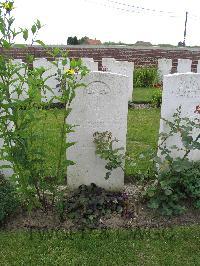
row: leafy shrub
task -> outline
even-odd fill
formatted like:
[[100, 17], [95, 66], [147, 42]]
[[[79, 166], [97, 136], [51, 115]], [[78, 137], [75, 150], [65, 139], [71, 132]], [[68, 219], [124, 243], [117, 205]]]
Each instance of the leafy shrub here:
[[8, 216], [15, 212], [16, 208], [19, 206], [19, 202], [16, 196], [14, 188], [11, 185], [7, 180], [5, 180], [4, 176], [0, 174], [0, 225], [2, 225], [5, 221]]
[[162, 172], [159, 174], [156, 180], [147, 190], [145, 194], [148, 196], [149, 200], [148, 207], [159, 210], [161, 214], [169, 216], [173, 215], [180, 214], [186, 210], [186, 202], [190, 201], [194, 207], [200, 208], [200, 163], [189, 162], [188, 159], [180, 160], [182, 159], [178, 159], [171, 162], [170, 167], [171, 167], [170, 171]]
[[158, 76], [157, 69], [153, 67], [148, 67], [150, 68], [145, 67], [143, 68], [138, 68], [134, 70], [134, 87], [138, 88], [143, 87], [153, 87], [155, 83], [157, 83], [159, 79], [158, 80]]
[[[180, 214], [186, 210], [186, 201], [192, 203], [195, 208], [200, 208], [200, 161], [190, 161], [188, 157], [191, 151], [196, 150], [200, 150], [200, 134], [194, 137], [191, 136], [194, 129], [196, 129], [198, 133], [200, 129], [200, 119], [191, 120], [187, 118], [181, 118], [181, 106], [173, 116], [173, 122], [171, 121], [164, 120], [169, 129], [168, 133], [161, 133], [160, 138], [161, 144], [159, 148], [164, 159], [157, 157], [155, 161], [159, 170], [158, 172], [157, 179], [146, 189], [145, 194], [149, 201], [149, 207], [158, 210], [163, 214], [169, 216], [175, 214]], [[181, 148], [175, 145], [169, 146], [165, 145], [168, 138], [178, 133], [182, 144]], [[173, 158], [171, 154], [172, 150], [181, 151], [183, 155]], [[198, 105], [195, 109], [198, 110]]]
[[123, 147], [119, 148], [115, 148], [114, 149], [113, 144], [119, 141], [115, 138], [113, 140], [112, 135], [112, 133], [107, 131], [104, 132], [96, 132], [93, 134], [94, 140], [94, 142], [96, 146], [96, 154], [100, 156], [100, 158], [106, 160], [107, 162], [105, 166], [106, 170], [107, 170], [106, 174], [105, 179], [109, 179], [109, 178], [113, 169], [121, 168], [124, 172], [123, 165], [124, 167], [125, 156], [119, 152], [124, 150], [124, 148]]
[[153, 107], [160, 108], [162, 103], [162, 90], [160, 89], [158, 89], [154, 91], [151, 99], [151, 103]]
[[94, 140], [93, 141], [96, 147], [96, 154], [102, 159], [106, 161], [105, 169], [107, 170], [105, 177], [106, 180], [110, 178], [111, 174], [114, 169], [121, 168], [123, 172], [124, 171], [125, 161], [131, 163], [129, 164], [135, 165], [134, 159], [130, 157], [125, 154], [124, 153], [124, 149], [123, 147], [115, 148], [114, 145], [120, 141], [112, 136], [112, 132], [106, 131], [103, 132], [95, 132], [93, 135]]
[[[47, 159], [48, 155], [45, 151], [46, 141], [46, 126], [42, 116], [46, 118], [48, 112], [41, 112], [42, 105], [40, 105], [41, 99], [41, 92], [46, 93], [46, 90], [53, 91], [46, 85], [46, 81], [52, 76], [44, 77], [45, 68], [41, 67], [30, 69], [29, 66], [33, 63], [35, 59], [33, 55], [27, 54], [25, 62], [21, 65], [14, 63], [12, 55], [8, 56], [8, 53], [1, 53], [0, 58], [0, 107], [1, 113], [0, 136], [3, 140], [3, 146], [0, 151], [1, 160], [6, 162], [2, 169], [8, 167], [7, 162], [11, 163], [14, 174], [13, 177], [17, 186], [18, 194], [26, 201], [26, 205], [30, 208], [39, 207], [46, 211], [48, 207], [53, 207], [55, 199], [59, 194], [59, 186], [64, 183], [65, 176], [62, 165], [68, 166], [74, 164], [72, 161], [63, 159], [63, 155], [66, 150], [76, 143], [66, 142], [66, 135], [74, 130], [74, 125], [66, 124], [66, 120], [71, 111], [71, 104], [76, 95], [76, 89], [85, 85], [81, 83], [83, 77], [88, 73], [88, 69], [82, 65], [81, 60], [71, 59], [69, 69], [65, 69], [68, 64], [68, 53], [58, 48], [48, 49], [43, 42], [37, 39], [38, 33], [42, 26], [39, 20], [34, 23], [30, 30], [21, 28], [19, 29], [15, 28], [15, 19], [12, 13], [14, 6], [14, 0], [0, 4], [0, 26], [1, 38], [0, 40], [1, 48], [9, 50], [15, 46], [16, 38], [20, 36], [28, 43], [31, 41], [31, 45], [40, 44], [46, 51], [47, 55], [55, 58], [51, 65], [57, 67], [56, 79], [61, 93], [60, 97], [55, 95], [49, 102], [50, 105], [55, 99], [65, 106], [60, 135], [60, 140], [57, 144], [59, 148], [53, 167], [47, 167]], [[41, 123], [42, 130], [36, 130], [35, 125]], [[63, 59], [59, 62], [58, 57]], [[22, 97], [25, 92], [26, 98]], [[18, 95], [14, 98], [12, 94]], [[23, 74], [20, 74], [21, 70]]]
[[105, 216], [106, 214], [110, 214], [115, 212], [122, 215], [128, 215], [127, 207], [128, 205], [128, 199], [127, 195], [121, 192], [109, 192], [102, 188], [97, 186], [93, 182], [90, 186], [81, 185], [78, 189], [74, 191], [71, 197], [67, 199], [62, 201], [57, 207], [60, 214], [61, 220], [65, 220], [67, 217], [74, 220], [75, 223], [81, 227], [95, 228], [99, 226], [101, 217]]

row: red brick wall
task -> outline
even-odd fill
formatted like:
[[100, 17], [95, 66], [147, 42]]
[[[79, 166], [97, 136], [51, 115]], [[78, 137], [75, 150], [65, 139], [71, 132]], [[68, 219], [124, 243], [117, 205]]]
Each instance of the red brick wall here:
[[[177, 64], [177, 59], [182, 58], [187, 58], [192, 60], [192, 70], [196, 73], [197, 60], [200, 60], [200, 49], [190, 49], [182, 48], [172, 49], [150, 48], [134, 48], [108, 47], [102, 46], [91, 47], [75, 46], [77, 47], [71, 46], [66, 46], [61, 48], [69, 51], [69, 58], [89, 57], [94, 58], [94, 60], [99, 62], [99, 67], [101, 70], [101, 61], [102, 57], [112, 57], [118, 60], [124, 60], [136, 63], [135, 64], [135, 67], [148, 66], [157, 66], [157, 62], [158, 58], [171, 58], [173, 61], [173, 72], [177, 71], [176, 70]], [[45, 57], [49, 60], [52, 60], [54, 58], [49, 57], [42, 47], [32, 47], [24, 49], [20, 48], [14, 48], [9, 51], [4, 51], [0, 48], [0, 54], [5, 53], [11, 56], [11, 57], [25, 60], [26, 54], [29, 53], [33, 54], [36, 57]]]

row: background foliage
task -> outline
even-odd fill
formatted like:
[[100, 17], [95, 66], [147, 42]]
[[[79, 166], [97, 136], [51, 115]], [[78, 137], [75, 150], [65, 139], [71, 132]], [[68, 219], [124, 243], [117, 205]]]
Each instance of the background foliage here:
[[136, 68], [134, 71], [134, 87], [138, 88], [145, 87], [143, 88], [152, 87], [154, 86], [154, 84], [158, 83], [159, 79], [158, 75], [157, 68], [152, 67], [146, 68], [148, 67], [145, 67], [141, 68]]

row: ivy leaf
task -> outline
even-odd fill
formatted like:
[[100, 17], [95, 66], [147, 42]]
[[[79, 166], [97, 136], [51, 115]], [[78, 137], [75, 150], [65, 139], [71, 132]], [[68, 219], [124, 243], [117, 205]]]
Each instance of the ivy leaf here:
[[25, 29], [23, 31], [23, 37], [26, 42], [28, 38], [28, 31], [29, 30]]
[[37, 18], [36, 25], [38, 30], [42, 27], [41, 23]]
[[56, 48], [53, 48], [53, 55], [56, 57], [60, 55], [60, 50], [57, 46]]
[[46, 47], [45, 43], [40, 40], [38, 40], [34, 41], [43, 47], [46, 48]]
[[36, 34], [37, 28], [35, 24], [34, 24], [31, 28], [31, 30], [34, 36], [35, 32]]
[[65, 160], [66, 166], [75, 165], [75, 162], [74, 162], [70, 160]]
[[62, 62], [62, 63], [63, 66], [67, 65], [68, 61], [67, 59], [63, 59]]
[[172, 194], [172, 190], [171, 189], [167, 189], [163, 192], [166, 193], [164, 194], [168, 196]]
[[66, 143], [65, 146], [66, 149], [76, 144], [76, 142], [69, 142], [71, 143]]
[[156, 200], [152, 200], [148, 205], [150, 208], [154, 209], [158, 209], [159, 205], [159, 204]]
[[3, 48], [9, 49], [11, 46], [11, 44], [5, 40], [3, 40], [2, 43]]

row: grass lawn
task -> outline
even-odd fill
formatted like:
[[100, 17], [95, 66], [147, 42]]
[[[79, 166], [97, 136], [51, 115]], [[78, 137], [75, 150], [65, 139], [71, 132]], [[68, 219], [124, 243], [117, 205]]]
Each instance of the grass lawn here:
[[156, 265], [182, 265], [187, 266], [196, 265], [200, 265], [200, 226], [192, 226], [190, 227], [177, 227], [163, 230], [153, 229], [147, 231], [136, 229], [132, 231], [128, 230], [113, 231], [97, 231], [85, 233], [74, 233], [70, 236], [63, 232], [47, 233], [42, 238], [42, 233], [34, 232], [31, 239], [29, 232], [0, 232], [0, 265], [52, 265], [85, 265], [89, 266], [98, 265], [149, 265], [155, 266]]
[[154, 91], [159, 90], [155, 88], [134, 88], [133, 91], [133, 101], [136, 102], [150, 102]]
[[129, 176], [133, 175], [137, 175], [138, 173], [145, 174], [152, 165], [152, 162], [150, 161], [151, 157], [149, 157], [149, 152], [156, 152], [157, 146], [159, 129], [160, 115], [160, 109], [137, 109], [133, 110], [129, 110], [128, 121], [127, 144], [127, 155], [134, 159], [136, 165], [132, 165], [131, 163], [126, 163], [126, 169], [125, 173]]
[[[126, 163], [125, 174], [128, 176], [134, 176], [140, 173], [145, 174], [152, 164], [148, 159], [149, 157], [143, 159], [141, 154], [146, 154], [149, 149], [156, 151], [156, 147], [158, 138], [159, 123], [160, 115], [160, 109], [141, 109], [139, 110], [133, 109], [129, 110], [128, 119], [127, 149], [127, 153], [130, 157], [134, 159], [132, 163], [128, 162]], [[38, 138], [35, 145], [42, 146], [45, 151], [46, 156], [46, 160], [45, 167], [47, 176], [56, 176], [56, 169], [57, 159], [59, 155], [60, 142], [61, 138], [61, 126], [63, 118], [63, 109], [55, 109], [53, 110], [43, 111], [42, 115], [43, 117], [42, 122], [37, 123], [35, 130], [39, 131], [40, 135], [45, 134], [45, 138], [40, 141]], [[65, 151], [62, 154], [62, 163], [63, 175], [66, 175], [66, 170], [64, 162], [65, 156]]]

